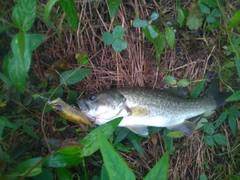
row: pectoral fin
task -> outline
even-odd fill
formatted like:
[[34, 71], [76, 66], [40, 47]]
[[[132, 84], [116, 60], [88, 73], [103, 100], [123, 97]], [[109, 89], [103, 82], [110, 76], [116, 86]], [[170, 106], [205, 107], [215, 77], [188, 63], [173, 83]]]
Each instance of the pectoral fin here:
[[184, 132], [185, 136], [190, 136], [194, 134], [195, 130], [195, 124], [191, 122], [187, 121], [184, 121], [183, 123], [173, 126], [167, 127], [168, 129], [172, 129], [182, 131]]
[[148, 134], [148, 130], [147, 126], [127, 126], [128, 129], [135, 133], [143, 136], [147, 136]]
[[131, 113], [130, 116], [139, 117], [143, 117], [148, 115], [150, 111], [146, 108], [138, 107], [131, 107], [130, 109]]

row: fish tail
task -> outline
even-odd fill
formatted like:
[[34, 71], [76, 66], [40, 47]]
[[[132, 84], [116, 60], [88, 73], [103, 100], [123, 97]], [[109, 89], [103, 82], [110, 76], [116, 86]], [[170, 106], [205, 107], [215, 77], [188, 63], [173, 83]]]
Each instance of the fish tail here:
[[207, 96], [211, 96], [213, 99], [215, 103], [215, 109], [217, 109], [223, 106], [228, 102], [224, 101], [230, 96], [232, 95], [232, 92], [220, 92], [219, 89], [219, 84], [220, 82], [218, 78], [215, 78], [210, 85], [207, 91]]

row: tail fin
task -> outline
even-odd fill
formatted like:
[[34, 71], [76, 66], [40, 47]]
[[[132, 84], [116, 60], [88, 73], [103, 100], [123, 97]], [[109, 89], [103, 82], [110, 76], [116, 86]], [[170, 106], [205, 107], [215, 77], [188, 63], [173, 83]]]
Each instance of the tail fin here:
[[232, 92], [220, 92], [219, 89], [219, 83], [220, 83], [218, 78], [214, 78], [207, 91], [207, 95], [211, 96], [214, 100], [216, 104], [216, 109], [217, 109], [223, 106], [228, 102], [224, 101], [230, 96], [232, 95]]

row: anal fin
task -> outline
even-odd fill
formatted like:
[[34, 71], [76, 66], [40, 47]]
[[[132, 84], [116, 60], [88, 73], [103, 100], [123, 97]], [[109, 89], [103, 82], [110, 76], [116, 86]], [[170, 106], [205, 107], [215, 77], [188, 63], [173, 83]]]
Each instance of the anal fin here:
[[185, 121], [182, 123], [174, 126], [170, 126], [166, 128], [171, 129], [182, 131], [183, 131], [185, 136], [190, 136], [194, 134], [195, 130], [195, 124], [191, 122], [187, 121]]
[[149, 134], [147, 126], [139, 126], [133, 125], [131, 126], [127, 126], [128, 129], [137, 134], [143, 136], [147, 136]]

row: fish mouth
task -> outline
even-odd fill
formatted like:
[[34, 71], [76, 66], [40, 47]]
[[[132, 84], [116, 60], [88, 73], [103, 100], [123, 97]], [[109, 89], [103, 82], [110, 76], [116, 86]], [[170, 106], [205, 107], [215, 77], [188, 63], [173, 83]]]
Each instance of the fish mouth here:
[[84, 100], [80, 99], [77, 103], [79, 108], [82, 113], [87, 113], [91, 110], [90, 105], [91, 104], [86, 103]]

